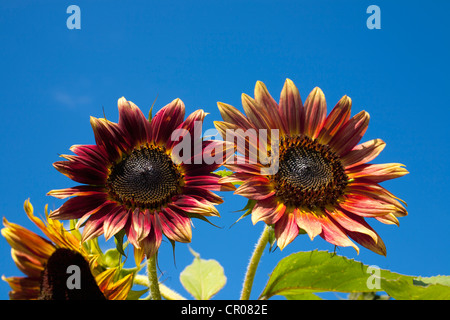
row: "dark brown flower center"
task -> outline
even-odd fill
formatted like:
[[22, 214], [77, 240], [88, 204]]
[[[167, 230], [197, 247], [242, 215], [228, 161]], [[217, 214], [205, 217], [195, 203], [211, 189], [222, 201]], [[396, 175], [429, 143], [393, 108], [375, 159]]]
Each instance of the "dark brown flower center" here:
[[297, 136], [293, 137], [287, 136], [280, 139], [280, 147], [279, 170], [272, 178], [276, 191], [276, 195], [284, 201], [284, 203], [298, 207], [305, 207], [310, 209], [319, 208], [323, 208], [327, 205], [331, 205], [335, 204], [338, 198], [344, 194], [344, 190], [347, 185], [348, 180], [338, 156], [333, 153], [328, 146], [323, 145], [305, 136]]
[[125, 157], [118, 163], [111, 168], [111, 173], [108, 178], [107, 185], [111, 196], [116, 200], [131, 207], [138, 207], [152, 209], [156, 209], [169, 202], [172, 197], [179, 193], [182, 182], [182, 177], [180, 172], [172, 161], [169, 155], [166, 154], [164, 148], [149, 146], [133, 150], [132, 153]]

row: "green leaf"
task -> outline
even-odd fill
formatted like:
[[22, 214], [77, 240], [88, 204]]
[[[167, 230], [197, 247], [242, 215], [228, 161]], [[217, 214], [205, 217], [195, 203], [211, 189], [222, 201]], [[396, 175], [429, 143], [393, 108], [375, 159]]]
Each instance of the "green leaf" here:
[[194, 256], [194, 259], [191, 265], [187, 266], [180, 274], [180, 280], [184, 288], [197, 300], [208, 300], [226, 285], [226, 278], [223, 267], [215, 260], [212, 259], [208, 260], [201, 259], [199, 254], [190, 249]]
[[116, 249], [108, 249], [104, 254], [102, 257], [102, 261], [106, 267], [110, 268], [114, 268], [119, 266], [121, 263], [121, 258], [122, 256], [120, 252]]
[[225, 170], [221, 170], [213, 172], [213, 173], [222, 177], [225, 177], [230, 175], [233, 174], [233, 171], [228, 170], [224, 169]]
[[247, 203], [243, 209], [237, 211], [237, 212], [241, 212], [245, 211], [243, 215], [230, 226], [230, 228], [239, 221], [252, 213], [252, 211], [257, 201], [255, 200], [248, 200]]
[[286, 295], [285, 296], [288, 301], [289, 300], [321, 300], [323, 299], [313, 293], [300, 293], [302, 294]]
[[288, 297], [298, 297], [316, 292], [345, 292], [349, 293], [364, 292], [375, 292], [384, 291], [395, 299], [448, 299], [450, 294], [449, 277], [443, 276], [427, 278], [407, 276], [379, 268], [375, 266], [368, 266], [354, 260], [323, 251], [313, 251], [295, 253], [281, 260], [273, 271], [259, 299], [267, 299], [275, 295], [282, 295]]
[[116, 249], [120, 254], [126, 257], [126, 255], [124, 251], [124, 245], [123, 240], [124, 242], [124, 237], [126, 233], [124, 229], [123, 229], [114, 235], [115, 239]]
[[422, 280], [427, 280], [427, 278], [420, 278], [412, 279], [409, 277], [404, 277], [397, 280], [390, 280], [382, 279], [381, 281], [383, 289], [392, 297], [398, 300], [450, 300], [450, 287], [444, 283], [448, 284], [450, 277], [442, 277], [443, 282], [436, 281], [427, 283]]
[[146, 288], [146, 289], [140, 290], [130, 290], [126, 299], [129, 300], [137, 300], [150, 289]]

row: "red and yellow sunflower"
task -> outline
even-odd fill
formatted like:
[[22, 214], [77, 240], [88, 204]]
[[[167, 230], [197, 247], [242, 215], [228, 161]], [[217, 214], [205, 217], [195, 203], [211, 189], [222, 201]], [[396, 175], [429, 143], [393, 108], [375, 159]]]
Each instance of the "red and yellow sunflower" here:
[[[79, 219], [78, 226], [84, 225], [82, 242], [103, 234], [107, 240], [124, 229], [128, 239], [135, 249], [135, 256], [142, 257], [144, 253], [149, 257], [156, 253], [160, 245], [163, 233], [170, 241], [191, 242], [191, 218], [206, 219], [205, 216], [220, 216], [215, 206], [224, 201], [211, 191], [235, 190], [232, 184], [219, 182], [220, 177], [212, 172], [222, 165], [226, 152], [226, 142], [213, 140], [203, 141], [195, 131], [196, 125], [201, 124], [207, 114], [202, 110], [195, 111], [184, 120], [185, 106], [179, 98], [164, 107], [149, 120], [134, 103], [122, 98], [118, 100], [119, 120], [117, 124], [102, 118], [90, 118], [95, 137], [96, 145], [74, 145], [69, 149], [76, 155], [61, 155], [67, 160], [55, 162], [54, 167], [60, 172], [82, 185], [71, 188], [49, 191], [50, 195], [61, 199], [72, 197], [49, 216], [54, 219]], [[224, 158], [207, 164], [203, 158], [205, 150], [218, 150], [223, 147]], [[179, 135], [171, 136], [176, 128]], [[180, 142], [188, 148], [180, 148]], [[179, 153], [172, 155], [174, 149]]]
[[40, 299], [47, 294], [43, 286], [46, 269], [49, 261], [57, 250], [65, 250], [84, 259], [87, 266], [99, 290], [105, 299], [112, 300], [125, 300], [133, 284], [133, 275], [129, 274], [117, 280], [118, 268], [106, 268], [98, 262], [101, 253], [88, 250], [83, 246], [75, 235], [65, 230], [62, 224], [58, 221], [49, 219], [46, 208], [46, 219], [42, 220], [34, 215], [31, 203], [27, 200], [23, 206], [28, 217], [44, 234], [45, 238], [19, 225], [9, 222], [4, 217], [3, 222], [4, 228], [0, 231], [11, 247], [11, 255], [17, 267], [25, 276], [2, 277], [10, 286], [12, 290], [9, 294], [11, 300], [33, 300]]
[[[245, 115], [231, 105], [219, 102], [218, 106], [224, 121], [218, 121], [214, 124], [224, 138], [229, 137], [247, 142], [237, 146], [239, 155], [234, 162], [225, 165], [234, 172], [231, 176], [222, 178], [222, 182], [242, 182], [235, 192], [251, 200], [254, 204], [252, 215], [253, 223], [261, 221], [273, 226], [278, 247], [282, 249], [292, 242], [300, 232], [306, 232], [312, 240], [317, 235], [336, 246], [352, 246], [359, 252], [358, 248], [350, 239], [379, 254], [386, 255], [386, 248], [379, 235], [371, 228], [364, 218], [373, 218], [385, 224], [398, 224], [398, 218], [407, 215], [403, 202], [378, 183], [408, 174], [402, 163], [368, 164], [385, 148], [385, 143], [379, 138], [359, 144], [369, 124], [369, 114], [363, 110], [351, 118], [351, 99], [344, 95], [328, 115], [325, 97], [321, 89], [315, 87], [303, 104], [297, 88], [291, 80], [287, 79], [282, 90], [279, 103], [274, 100], [263, 83], [258, 81], [255, 88], [255, 99], [243, 93], [242, 100]], [[276, 171], [268, 171], [267, 157], [276, 155], [278, 162]], [[261, 143], [258, 134], [263, 129], [269, 133], [267, 144]], [[273, 136], [272, 130], [277, 129], [278, 149], [271, 149]], [[255, 156], [257, 161], [248, 161]]]

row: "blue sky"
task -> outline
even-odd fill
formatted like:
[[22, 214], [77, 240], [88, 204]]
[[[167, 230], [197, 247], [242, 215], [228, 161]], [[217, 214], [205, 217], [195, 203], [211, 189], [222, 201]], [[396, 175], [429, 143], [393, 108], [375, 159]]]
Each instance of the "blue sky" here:
[[[446, 202], [449, 198], [449, 99], [450, 46], [448, 41], [450, 2], [444, 0], [422, 1], [365, 1], [359, 0], [331, 1], [75, 1], [1, 1], [0, 6], [0, 96], [1, 100], [0, 135], [1, 156], [0, 161], [0, 216], [36, 231], [23, 212], [23, 201], [29, 197], [38, 214], [43, 214], [45, 203], [55, 210], [63, 202], [45, 195], [49, 190], [69, 187], [76, 184], [56, 171], [51, 165], [72, 145], [95, 143], [88, 117], [107, 115], [108, 119], [118, 121], [117, 99], [123, 96], [137, 104], [146, 113], [157, 96], [155, 111], [177, 97], [183, 100], [189, 114], [200, 107], [210, 113], [205, 120], [204, 129], [211, 128], [214, 120], [220, 119], [216, 103], [222, 101], [242, 109], [240, 99], [241, 92], [252, 95], [256, 80], [262, 80], [277, 101], [285, 79], [290, 77], [297, 86], [304, 101], [311, 90], [318, 85], [324, 91], [329, 111], [344, 94], [350, 96], [353, 102], [352, 115], [364, 109], [371, 114], [371, 121], [363, 141], [381, 137], [388, 145], [374, 163], [403, 162], [411, 174], [382, 184], [408, 203], [409, 216], [400, 219], [400, 228], [369, 221], [387, 244], [387, 257], [381, 257], [362, 247], [359, 256], [352, 248], [339, 248], [337, 253], [404, 274], [428, 276], [450, 273], [448, 229], [450, 218]], [[218, 207], [222, 217], [212, 220], [220, 229], [196, 219], [191, 247], [206, 259], [217, 259], [224, 267], [228, 282], [215, 299], [238, 299], [248, 258], [264, 226], [262, 222], [253, 226], [249, 218], [229, 227], [241, 214], [236, 212], [246, 204], [245, 199], [222, 193], [226, 202]], [[281, 258], [298, 251], [318, 249], [332, 251], [334, 247], [318, 237], [313, 241], [302, 235], [284, 250], [264, 254], [256, 277], [252, 298], [256, 298], [262, 290], [272, 269]], [[186, 245], [177, 245], [175, 267], [170, 242], [161, 245], [159, 264], [165, 284], [188, 296], [179, 283], [179, 274], [192, 258]], [[11, 276], [20, 274], [10, 257], [10, 246], [0, 237], [0, 275]], [[77, 4], [81, 10], [81, 30], [69, 30], [66, 26], [67, 6]], [[368, 5], [377, 4], [381, 10], [381, 29], [369, 30], [366, 25]], [[9, 288], [2, 280], [0, 284], [0, 299], [7, 299]]]

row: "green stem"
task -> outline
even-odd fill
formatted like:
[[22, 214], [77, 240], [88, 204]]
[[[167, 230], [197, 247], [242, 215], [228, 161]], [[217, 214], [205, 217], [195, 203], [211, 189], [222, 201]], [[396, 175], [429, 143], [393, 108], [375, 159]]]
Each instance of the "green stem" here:
[[147, 265], [148, 278], [149, 282], [149, 287], [151, 292], [151, 296], [152, 300], [161, 300], [161, 296], [158, 279], [157, 273], [156, 258], [156, 254], [153, 256], [148, 258]]
[[[160, 292], [162, 297], [167, 300], [187, 300], [187, 299], [172, 289], [166, 286], [162, 283], [159, 283]], [[149, 281], [147, 277], [143, 275], [135, 275], [133, 282], [134, 284], [141, 285], [147, 287], [149, 287]]]
[[249, 263], [247, 269], [243, 286], [240, 299], [243, 300], [249, 300], [255, 274], [262, 255], [267, 244], [269, 240], [269, 227], [266, 225], [256, 245]]

